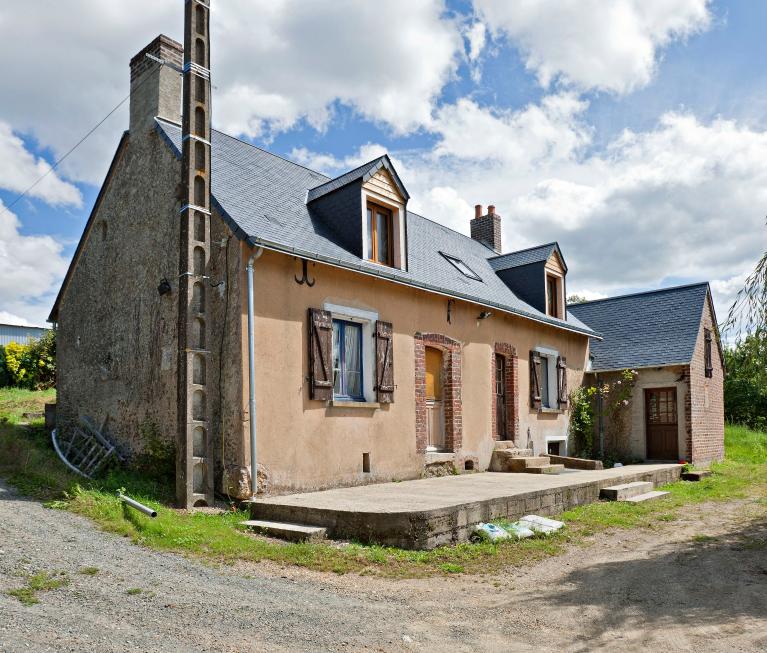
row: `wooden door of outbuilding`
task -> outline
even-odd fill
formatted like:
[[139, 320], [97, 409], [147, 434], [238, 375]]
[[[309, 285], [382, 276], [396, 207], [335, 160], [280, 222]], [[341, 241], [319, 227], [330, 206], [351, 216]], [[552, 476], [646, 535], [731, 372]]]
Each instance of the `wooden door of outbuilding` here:
[[646, 458], [653, 460], [678, 460], [678, 436], [677, 389], [673, 388], [654, 388], [645, 390], [646, 446]]

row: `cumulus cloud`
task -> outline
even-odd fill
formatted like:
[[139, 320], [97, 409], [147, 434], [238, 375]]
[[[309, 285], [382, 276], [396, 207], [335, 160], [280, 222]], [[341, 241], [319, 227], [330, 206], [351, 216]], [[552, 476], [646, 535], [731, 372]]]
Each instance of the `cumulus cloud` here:
[[21, 226], [17, 216], [10, 211], [0, 201], [0, 303], [6, 317], [21, 317], [36, 325], [44, 323], [53, 298], [67, 267], [67, 261], [62, 255], [62, 245], [50, 236], [36, 235], [23, 235], [20, 231]]
[[644, 86], [651, 80], [656, 67], [659, 51], [672, 40], [686, 37], [710, 26], [709, 0], [556, 0], [474, 0], [475, 9], [495, 35], [506, 35], [520, 50], [528, 69], [535, 73], [543, 86], [547, 87], [556, 79], [581, 89], [598, 89], [623, 94]]
[[0, 121], [0, 187], [12, 191], [20, 193], [25, 191], [41, 177], [47, 175], [29, 191], [28, 196], [40, 198], [52, 205], [68, 205], [81, 206], [82, 198], [78, 189], [73, 185], [61, 179], [44, 159], [36, 157], [27, 150], [22, 140], [14, 134], [8, 124]]
[[[393, 0], [378, 4], [342, 0], [327, 2], [295, 0], [228, 0], [214, 3], [212, 13], [212, 62], [216, 91], [213, 122], [227, 132], [252, 136], [266, 135], [289, 128], [304, 120], [320, 129], [326, 125], [336, 103], [344, 103], [355, 112], [399, 134], [428, 124], [436, 97], [454, 74], [464, 47], [459, 21], [446, 15], [442, 0]], [[141, 0], [124, 3], [72, 0], [68, 2], [6, 3], [0, 7], [0, 26], [5, 27], [0, 44], [0, 59], [14, 62], [33, 45], [34, 56], [24, 56], [23, 65], [5, 66], [3, 82], [15, 91], [6, 94], [0, 107], [0, 118], [21, 133], [30, 133], [56, 154], [64, 152], [128, 93], [128, 60], [160, 32], [181, 40], [183, 7], [178, 3]], [[62, 166], [63, 174], [74, 180], [100, 184], [120, 135], [127, 126], [127, 107], [123, 107]]]

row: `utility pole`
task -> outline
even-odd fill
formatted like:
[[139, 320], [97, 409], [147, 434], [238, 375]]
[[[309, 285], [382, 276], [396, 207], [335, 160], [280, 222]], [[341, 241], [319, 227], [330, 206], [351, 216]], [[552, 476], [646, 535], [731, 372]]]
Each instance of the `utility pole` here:
[[182, 171], [183, 203], [180, 213], [180, 243], [178, 309], [178, 413], [176, 494], [179, 507], [212, 506], [214, 501], [213, 464], [210, 425], [210, 405], [208, 387], [210, 360], [207, 311], [208, 267], [210, 251], [211, 188], [210, 173], [211, 105], [209, 16], [210, 0], [186, 0], [184, 26], [182, 132]]

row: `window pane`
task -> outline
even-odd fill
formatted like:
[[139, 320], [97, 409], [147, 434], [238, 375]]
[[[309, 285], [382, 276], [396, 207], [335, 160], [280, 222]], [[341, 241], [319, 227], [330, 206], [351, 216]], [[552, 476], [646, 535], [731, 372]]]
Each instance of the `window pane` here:
[[389, 232], [389, 226], [390, 216], [386, 213], [380, 211], [376, 211], [377, 224], [376, 226], [378, 249], [378, 255], [377, 260], [382, 263], [390, 263], [389, 250], [390, 243]]
[[362, 396], [361, 342], [361, 329], [360, 325], [346, 323], [344, 326], [344, 352], [345, 374], [345, 391], [348, 396], [358, 398]]
[[333, 367], [334, 389], [334, 394], [339, 396], [342, 392], [341, 385], [341, 360], [340, 337], [340, 332], [341, 326], [338, 321], [333, 320]]
[[541, 402], [543, 407], [550, 407], [549, 398], [549, 378], [548, 359], [545, 355], [540, 357], [541, 363], [540, 369], [541, 371], [540, 387], [541, 393]]
[[371, 260], [373, 259], [373, 222], [372, 211], [369, 207], [367, 210], [367, 258]]

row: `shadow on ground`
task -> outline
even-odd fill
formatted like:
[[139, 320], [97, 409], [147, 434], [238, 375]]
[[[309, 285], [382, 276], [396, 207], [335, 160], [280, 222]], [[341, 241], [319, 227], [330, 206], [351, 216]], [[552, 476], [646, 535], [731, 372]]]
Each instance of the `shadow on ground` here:
[[[529, 597], [534, 602], [540, 601], [546, 607], [574, 608], [590, 612], [590, 618], [582, 620], [582, 624], [589, 624], [590, 631], [582, 633], [589, 640], [610, 632], [616, 633], [637, 628], [654, 629], [669, 625], [688, 626], [692, 630], [710, 625], [723, 626], [741, 619], [767, 619], [767, 517], [746, 523], [741, 529], [715, 537], [698, 536], [689, 542], [661, 544], [646, 557], [594, 564], [574, 571], [563, 578], [559, 591]], [[763, 641], [767, 646], [767, 631]]]

